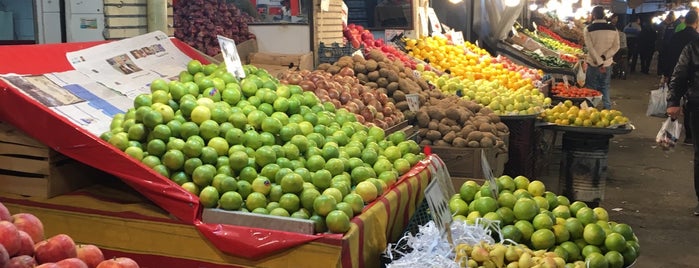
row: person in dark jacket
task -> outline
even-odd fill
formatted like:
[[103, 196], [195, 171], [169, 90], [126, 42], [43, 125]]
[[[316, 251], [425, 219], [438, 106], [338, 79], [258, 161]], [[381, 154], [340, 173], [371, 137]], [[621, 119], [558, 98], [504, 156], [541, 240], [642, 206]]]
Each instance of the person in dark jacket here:
[[642, 24], [642, 30], [638, 37], [638, 46], [637, 46], [640, 57], [641, 62], [640, 66], [641, 68], [641, 72], [645, 74], [649, 74], [649, 70], [652, 58], [655, 51], [655, 47], [656, 33], [648, 21]]
[[627, 39], [627, 43], [630, 65], [630, 71], [635, 72], [637, 61], [640, 55], [639, 54], [638, 45], [639, 41], [638, 38], [642, 30], [642, 29], [638, 15], [633, 15], [630, 22], [625, 26], [623, 30], [625, 34]]
[[[666, 80], [669, 80], [677, 63], [683, 48], [689, 43], [695, 40], [699, 39], [699, 33], [697, 33], [696, 28], [699, 23], [698, 15], [696, 11], [691, 11], [686, 14], [685, 22], [686, 28], [672, 36], [663, 63], [663, 74]], [[686, 116], [685, 115], [684, 120], [685, 144], [693, 144], [693, 140], [692, 125], [690, 121], [690, 117]], [[685, 114], [688, 114], [686, 102], [682, 107]]]
[[[671, 77], [669, 85], [669, 92], [667, 100], [667, 114], [672, 118], [677, 119], [681, 114], [680, 103], [683, 96], [687, 99], [687, 103], [685, 117], [689, 118], [689, 123], [692, 129], [699, 129], [699, 83], [693, 81], [699, 81], [699, 44], [699, 40], [694, 40], [683, 48]], [[694, 149], [693, 168], [695, 192], [699, 203], [699, 143], [694, 143]], [[699, 216], [699, 204], [694, 211], [694, 216]]]

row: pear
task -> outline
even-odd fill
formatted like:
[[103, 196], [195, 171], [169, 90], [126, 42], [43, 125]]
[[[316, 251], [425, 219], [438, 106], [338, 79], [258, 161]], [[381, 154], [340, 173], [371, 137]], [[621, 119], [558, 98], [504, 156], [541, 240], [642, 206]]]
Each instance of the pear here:
[[476, 260], [470, 259], [469, 258], [467, 267], [477, 267], [479, 266], [477, 262], [475, 261]]
[[511, 246], [507, 248], [505, 255], [506, 260], [510, 262], [518, 261], [521, 254], [522, 253], [518, 253], [515, 247], [513, 246]]
[[546, 256], [541, 259], [541, 263], [540, 264], [542, 268], [557, 268], [557, 266], [553, 258], [551, 257]]
[[477, 262], [482, 263], [487, 260], [489, 259], [489, 252], [484, 248], [480, 246], [474, 246], [472, 251], [471, 254], [471, 258]]
[[533, 265], [532, 257], [530, 253], [524, 252], [520, 257], [518, 261], [519, 267], [520, 268], [531, 268]]
[[555, 262], [557, 268], [565, 268], [566, 262], [563, 258], [557, 256], [553, 258]]
[[496, 266], [500, 268], [504, 266], [505, 260], [506, 246], [499, 244], [499, 246], [494, 246], [492, 250], [491, 250], [489, 254], [490, 256], [490, 260], [494, 262]]
[[519, 268], [519, 266], [518, 262], [513, 262], [509, 263], [506, 267], [507, 268]]
[[482, 266], [486, 268], [494, 268], [503, 267], [501, 266], [497, 266], [494, 262], [490, 260], [485, 260], [487, 261], [484, 261]]

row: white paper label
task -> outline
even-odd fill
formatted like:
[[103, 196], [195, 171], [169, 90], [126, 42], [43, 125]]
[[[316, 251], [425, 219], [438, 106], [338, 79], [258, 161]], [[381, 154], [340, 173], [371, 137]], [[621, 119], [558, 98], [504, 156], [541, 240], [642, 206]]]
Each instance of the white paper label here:
[[519, 37], [519, 36], [518, 32], [514, 26], [512, 26], [512, 32], [515, 37]]
[[488, 181], [490, 186], [490, 190], [493, 196], [493, 198], [497, 199], [498, 197], [499, 190], [494, 176], [491, 168], [488, 161], [484, 150], [481, 150], [481, 161], [482, 169], [484, 176], [484, 178]]
[[408, 103], [408, 104], [410, 111], [416, 112], [419, 111], [420, 105], [419, 99], [419, 95], [417, 94], [406, 94], [406, 100]]
[[538, 36], [538, 27], [536, 23], [532, 21], [532, 26], [533, 24], [534, 31], [533, 31], [535, 36]]
[[428, 15], [430, 25], [432, 29], [432, 32], [441, 33], [439, 34], [443, 33], [443, 30], [440, 23], [438, 18], [433, 8], [427, 8], [427, 17]]
[[563, 80], [564, 85], [567, 89], [569, 87], [569, 83], [568, 78], [565, 74], [562, 78]]
[[450, 225], [453, 219], [448, 205], [448, 198], [445, 198], [444, 191], [440, 186], [439, 179], [435, 179], [426, 187], [425, 194], [425, 199], [427, 200], [429, 209], [436, 226], [440, 230], [440, 234], [444, 235], [450, 229]]
[[385, 29], [384, 32], [385, 41], [387, 42], [391, 42], [391, 41], [394, 37], [404, 33], [404, 30], [398, 29]]
[[464, 39], [463, 32], [459, 31], [455, 31], [457, 32], [452, 32], [451, 36], [452, 42], [455, 45], [459, 46], [464, 44]]
[[429, 22], [426, 14], [426, 10], [424, 8], [420, 8], [419, 10], [418, 8], [418, 16], [419, 14], [420, 24], [421, 34], [425, 36], [429, 35]]
[[325, 12], [329, 11], [330, 1], [331, 0], [321, 0], [320, 7], [321, 5], [321, 9], [324, 13]]
[[239, 54], [238, 54], [236, 45], [234, 40], [218, 35], [217, 37], [221, 48], [221, 52], [223, 56], [226, 67], [228, 72], [239, 78], [244, 78], [245, 74]]

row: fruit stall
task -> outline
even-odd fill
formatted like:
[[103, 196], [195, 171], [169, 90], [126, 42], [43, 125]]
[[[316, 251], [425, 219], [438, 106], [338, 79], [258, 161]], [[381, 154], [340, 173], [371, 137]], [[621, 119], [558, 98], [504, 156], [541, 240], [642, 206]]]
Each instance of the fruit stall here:
[[[0, 70], [0, 98], [0, 268], [7, 262], [40, 264], [44, 267], [67, 267], [71, 261], [93, 267], [283, 267], [309, 266], [320, 267], [367, 267], [442, 264], [446, 267], [630, 267], [639, 254], [638, 239], [628, 225], [611, 221], [605, 209], [595, 205], [604, 197], [606, 158], [611, 136], [629, 133], [634, 128], [620, 111], [595, 109], [599, 92], [543, 77], [547, 74], [568, 74], [581, 51], [545, 27], [533, 32], [522, 29], [505, 44], [516, 53], [494, 55], [470, 41], [460, 42], [440, 34], [383, 40], [364, 27], [351, 23], [333, 31], [345, 43], [319, 44], [314, 65], [311, 54], [256, 53], [257, 37], [247, 29], [254, 19], [228, 4], [198, 6], [176, 0], [175, 17], [195, 12], [197, 23], [177, 26], [174, 39], [159, 31], [118, 41], [16, 46], [1, 49], [0, 56], [7, 61]], [[548, 159], [538, 146], [543, 143], [561, 148], [559, 187], [544, 184], [537, 164]], [[237, 20], [206, 17], [206, 11], [218, 7]], [[443, 252], [423, 250], [420, 243], [437, 244]], [[212, 28], [205, 36], [191, 35], [199, 26]], [[339, 12], [341, 5], [334, 0], [328, 10]]]

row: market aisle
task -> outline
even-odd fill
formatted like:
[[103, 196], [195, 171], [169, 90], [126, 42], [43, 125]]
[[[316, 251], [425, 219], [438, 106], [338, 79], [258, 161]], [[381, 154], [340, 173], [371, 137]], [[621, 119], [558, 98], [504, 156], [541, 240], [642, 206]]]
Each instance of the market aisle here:
[[[641, 255], [635, 267], [671, 267], [675, 268], [699, 266], [699, 248], [696, 243], [699, 239], [699, 217], [693, 216], [692, 211], [697, 204], [694, 196], [691, 167], [692, 162], [692, 147], [678, 144], [674, 152], [666, 153], [655, 147], [654, 140], [661, 123], [665, 119], [645, 116], [650, 90], [657, 88], [657, 76], [634, 73], [628, 76], [627, 80], [612, 80], [612, 100], [617, 104], [612, 108], [620, 110], [627, 115], [637, 128], [629, 134], [615, 136], [611, 142], [608, 163], [608, 182], [604, 201], [599, 204], [609, 210], [610, 220], [628, 223], [632, 226], [641, 243]], [[623, 209], [617, 212], [615, 208]]]

